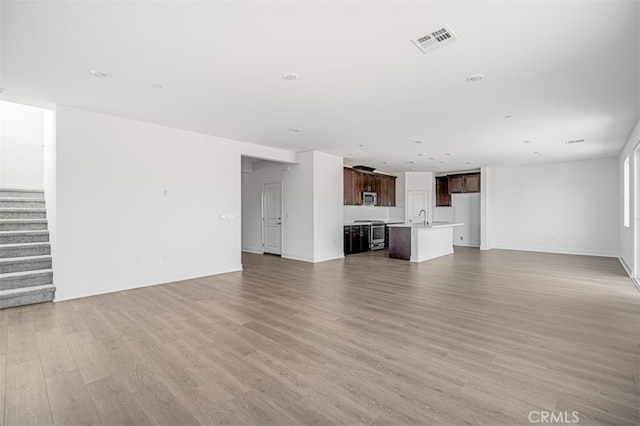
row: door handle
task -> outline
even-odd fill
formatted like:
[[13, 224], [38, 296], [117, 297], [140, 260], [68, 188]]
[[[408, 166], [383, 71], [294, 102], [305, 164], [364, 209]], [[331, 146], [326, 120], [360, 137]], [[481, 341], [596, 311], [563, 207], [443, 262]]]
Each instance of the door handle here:
[[276, 223], [276, 225], [281, 225], [281, 222], [277, 222], [279, 223]]

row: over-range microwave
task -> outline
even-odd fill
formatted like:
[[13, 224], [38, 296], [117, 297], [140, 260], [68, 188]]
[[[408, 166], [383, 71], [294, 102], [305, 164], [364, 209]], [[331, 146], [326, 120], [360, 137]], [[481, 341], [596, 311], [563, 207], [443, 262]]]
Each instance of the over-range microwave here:
[[362, 194], [362, 205], [374, 206], [377, 205], [377, 193], [373, 192], [364, 192], [364, 191], [360, 194]]

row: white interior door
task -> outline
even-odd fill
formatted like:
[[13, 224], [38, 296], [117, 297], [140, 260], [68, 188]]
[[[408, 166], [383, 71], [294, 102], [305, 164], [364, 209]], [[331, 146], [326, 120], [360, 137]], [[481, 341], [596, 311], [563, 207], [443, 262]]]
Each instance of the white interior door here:
[[263, 184], [263, 244], [264, 252], [267, 253], [281, 255], [282, 215], [282, 182]]
[[[421, 190], [408, 190], [407, 215], [407, 222], [412, 223], [422, 223], [426, 217], [427, 222], [431, 222], [429, 211], [429, 191]], [[423, 209], [424, 213], [420, 214]]]

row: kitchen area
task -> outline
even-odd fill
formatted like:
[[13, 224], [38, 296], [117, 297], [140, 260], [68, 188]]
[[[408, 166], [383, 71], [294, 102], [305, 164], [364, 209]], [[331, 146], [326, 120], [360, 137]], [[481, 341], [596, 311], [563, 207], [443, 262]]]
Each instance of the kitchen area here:
[[[416, 262], [421, 262], [452, 253], [454, 245], [468, 245], [465, 240], [471, 228], [479, 234], [479, 227], [474, 223], [479, 221], [479, 206], [470, 210], [467, 203], [458, 203], [463, 209], [455, 213], [455, 201], [470, 198], [479, 200], [479, 173], [454, 174], [450, 176], [435, 176], [429, 172], [404, 173], [398, 176], [375, 172], [373, 168], [362, 166], [344, 166], [344, 212], [343, 235], [344, 254], [348, 255], [370, 251], [386, 250], [389, 257]], [[458, 217], [467, 218], [471, 226], [466, 226]], [[463, 194], [465, 181], [468, 181], [467, 194]], [[475, 217], [469, 218], [469, 209]], [[453, 185], [446, 185], [450, 179]]]

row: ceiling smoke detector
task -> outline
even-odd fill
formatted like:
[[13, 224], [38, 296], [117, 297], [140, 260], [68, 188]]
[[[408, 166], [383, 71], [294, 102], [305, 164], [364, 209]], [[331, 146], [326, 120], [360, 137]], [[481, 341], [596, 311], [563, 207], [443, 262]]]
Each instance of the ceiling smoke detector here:
[[459, 40], [459, 39], [447, 24], [444, 26], [421, 37], [411, 41], [424, 53], [426, 53], [447, 45]]

